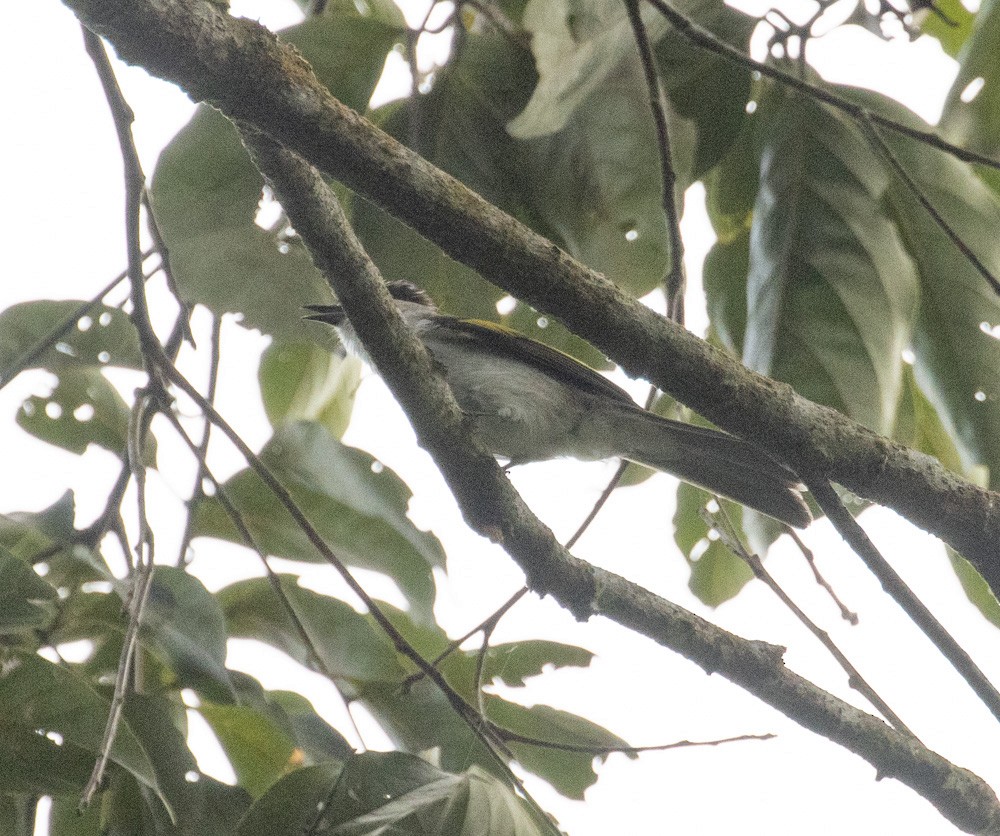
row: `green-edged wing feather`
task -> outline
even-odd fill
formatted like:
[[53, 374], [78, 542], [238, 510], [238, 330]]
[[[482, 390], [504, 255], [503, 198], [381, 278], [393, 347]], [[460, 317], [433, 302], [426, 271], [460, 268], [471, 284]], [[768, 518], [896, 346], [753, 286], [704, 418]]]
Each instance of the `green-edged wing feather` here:
[[443, 338], [472, 340], [498, 357], [521, 362], [542, 370], [556, 379], [597, 395], [608, 397], [631, 405], [635, 404], [626, 392], [594, 370], [565, 353], [498, 324], [479, 320], [462, 320], [449, 317], [448, 328], [442, 328], [436, 335]]

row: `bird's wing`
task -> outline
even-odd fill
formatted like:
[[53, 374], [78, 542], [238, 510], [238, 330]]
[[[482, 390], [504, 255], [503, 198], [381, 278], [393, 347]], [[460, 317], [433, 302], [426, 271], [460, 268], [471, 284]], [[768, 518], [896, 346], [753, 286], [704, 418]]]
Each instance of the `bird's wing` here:
[[634, 406], [634, 402], [626, 392], [591, 368], [565, 353], [505, 327], [488, 321], [451, 319], [448, 328], [435, 329], [435, 337], [442, 339], [474, 341], [497, 356], [527, 364], [540, 369], [556, 379], [597, 395], [611, 398]]

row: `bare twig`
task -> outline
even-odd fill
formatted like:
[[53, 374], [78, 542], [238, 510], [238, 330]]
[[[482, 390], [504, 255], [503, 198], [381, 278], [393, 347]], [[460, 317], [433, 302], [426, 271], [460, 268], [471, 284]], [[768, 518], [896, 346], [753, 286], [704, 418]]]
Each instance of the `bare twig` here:
[[516, 743], [554, 750], [592, 755], [596, 757], [619, 753], [629, 755], [634, 755], [646, 752], [661, 751], [682, 748], [719, 746], [730, 743], [748, 741], [764, 741], [774, 739], [776, 735], [769, 733], [758, 735], [742, 735], [726, 738], [703, 741], [678, 741], [668, 744], [640, 746], [594, 746], [582, 744], [573, 744], [539, 739], [519, 734], [503, 729], [497, 729], [497, 733], [510, 743]]
[[[343, 693], [334, 675], [323, 659], [281, 585], [281, 579], [274, 571], [266, 554], [256, 541], [243, 516], [230, 499], [226, 490], [216, 477], [205, 459], [204, 435], [201, 442], [196, 444], [172, 410], [162, 410], [163, 414], [172, 425], [199, 463], [200, 479], [208, 479], [212, 484], [216, 498], [233, 524], [247, 548], [256, 553], [264, 569], [268, 581], [305, 649], [309, 666], [322, 675], [332, 684], [343, 703], [357, 738], [364, 748], [364, 738], [350, 710], [350, 702]], [[189, 540], [192, 529], [190, 515], [186, 534]], [[205, 436], [210, 425], [206, 419]], [[204, 496], [204, 491], [198, 490], [198, 496]], [[191, 503], [197, 502], [197, 498], [193, 496]], [[203, 484], [199, 480], [198, 488]], [[206, 400], [212, 402], [206, 395]]]
[[716, 530], [723, 544], [748, 565], [756, 577], [764, 583], [796, 618], [815, 636], [847, 674], [849, 685], [863, 695], [882, 716], [897, 729], [908, 734], [913, 734], [905, 724], [860, 673], [834, 642], [826, 631], [821, 629], [790, 597], [767, 570], [759, 556], [749, 551], [740, 539], [724, 505], [716, 498], [720, 510], [718, 515], [713, 515], [705, 509], [703, 513], [707, 524]]
[[684, 321], [684, 295], [686, 280], [683, 260], [684, 250], [680, 227], [680, 218], [676, 200], [676, 175], [674, 170], [666, 111], [666, 103], [648, 34], [641, 16], [640, 0], [623, 0], [634, 36], [648, 91], [650, 108], [656, 132], [662, 182], [661, 197], [667, 227], [670, 252], [669, 266], [663, 282], [666, 299], [667, 316], [681, 325]]
[[820, 572], [816, 563], [813, 551], [806, 545], [793, 528], [786, 526], [786, 532], [799, 549], [813, 573], [816, 583], [824, 589], [839, 609], [842, 618], [855, 627], [859, 622], [858, 615], [847, 607], [840, 599], [833, 588]]
[[1000, 694], [975, 662], [909, 588], [871, 541], [864, 530], [847, 510], [828, 481], [821, 478], [806, 478], [807, 485], [820, 507], [840, 534], [880, 582], [884, 590], [889, 594], [963, 678], [995, 717], [1000, 721]]
[[[205, 495], [203, 482], [208, 471], [207, 460], [207, 452], [210, 440], [211, 423], [206, 417], [203, 424], [202, 435], [196, 449], [193, 453], [197, 462], [197, 468], [190, 503], [195, 504]], [[218, 378], [221, 342], [221, 317], [213, 315], [210, 349], [211, 350], [208, 381], [205, 397], [208, 402], [214, 405]], [[185, 529], [179, 548], [176, 563], [180, 568], [188, 562], [187, 555], [193, 532], [193, 516], [189, 514], [186, 520]]]

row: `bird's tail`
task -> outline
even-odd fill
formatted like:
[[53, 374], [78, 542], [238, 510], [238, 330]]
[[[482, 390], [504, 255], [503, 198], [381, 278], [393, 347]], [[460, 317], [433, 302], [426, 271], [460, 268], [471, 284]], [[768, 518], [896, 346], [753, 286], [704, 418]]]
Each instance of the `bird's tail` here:
[[620, 457], [669, 473], [709, 491], [734, 500], [796, 527], [805, 527], [812, 519], [809, 509], [802, 497], [800, 480], [795, 474], [763, 451], [742, 440], [724, 433], [662, 418], [650, 412], [624, 404], [619, 426]]

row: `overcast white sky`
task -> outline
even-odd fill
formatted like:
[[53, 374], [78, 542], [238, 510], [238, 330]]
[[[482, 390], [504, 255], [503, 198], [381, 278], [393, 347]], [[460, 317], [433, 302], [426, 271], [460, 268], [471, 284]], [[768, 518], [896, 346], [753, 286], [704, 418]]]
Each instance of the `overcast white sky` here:
[[[800, 729], [730, 684], [604, 621], [580, 626], [548, 601], [528, 600], [502, 625], [496, 640], [542, 635], [587, 646], [600, 654], [590, 670], [559, 672], [531, 685], [526, 698], [582, 713], [639, 745], [775, 731], [778, 740], [610, 759], [584, 804], [568, 802], [535, 780], [528, 786], [573, 836], [613, 833], [892, 833], [947, 834], [955, 832], [927, 803], [895, 781], [876, 782], [873, 770], [860, 759]], [[7, 193], [0, 307], [31, 298], [88, 298], [124, 266], [120, 160], [106, 109], [71, 13], [55, 0], [37, 0], [4, 8], [7, 42], [0, 58], [9, 112], [1, 144]], [[807, 535], [829, 580], [863, 620], [858, 628], [847, 627], [815, 586], [802, 559], [784, 545], [775, 550], [768, 566], [807, 611], [822, 625], [926, 744], [1000, 787], [1000, 727], [895, 608], [825, 524], [816, 524]], [[789, 666], [857, 705], [841, 672], [759, 583], [713, 613], [700, 605], [686, 590], [687, 569], [671, 543], [672, 488], [666, 476], [618, 493], [576, 550], [579, 556], [614, 570], [746, 637], [786, 645]], [[442, 590], [439, 617], [456, 634], [463, 632], [519, 587], [520, 576], [503, 553], [467, 531], [427, 455], [414, 448], [408, 426], [376, 378], [363, 383], [348, 441], [366, 449], [396, 470], [414, 488], [413, 517], [439, 534], [449, 553], [450, 582]], [[47, 390], [48, 378], [38, 373], [23, 376], [0, 393], [0, 457], [9, 476], [0, 483], [0, 511], [33, 510], [53, 502], [68, 485], [80, 489], [80, 522], [87, 522], [101, 501], [93, 486], [110, 483], [114, 470], [109, 456], [92, 451], [79, 458], [34, 441], [13, 424], [13, 414], [24, 395]], [[931, 41], [882, 45], [867, 37], [838, 33], [813, 45], [813, 56], [830, 78], [878, 85], [934, 119], [955, 69]], [[863, 517], [889, 559], [998, 683], [997, 632], [967, 605], [939, 545], [882, 510]], [[517, 469], [513, 478], [535, 511], [562, 536], [568, 536], [588, 509], [614, 466], [558, 462]], [[123, 70], [120, 77], [137, 115], [135, 134], [147, 173], [152, 173], [158, 151], [193, 110], [184, 95], [136, 70]], [[221, 409], [258, 447], [269, 434], [259, 404], [243, 395], [255, 388], [256, 363], [248, 360], [266, 341], [230, 325], [224, 346]], [[332, 687], [272, 653], [236, 642], [229, 663], [259, 676], [267, 687], [298, 687], [344, 732], [350, 734]], [[152, 479], [162, 527], [157, 533], [161, 555], [172, 561], [176, 533], [170, 529], [192, 478], [189, 467], [172, 467]], [[258, 570], [240, 550], [201, 542], [193, 568], [212, 589]], [[276, 27], [295, 21], [294, 5], [246, 0], [233, 9]], [[693, 277], [710, 240], [693, 194], [685, 223]], [[338, 588], [326, 568], [307, 568], [308, 584], [323, 590]], [[203, 745], [203, 768], [226, 777], [209, 745]], [[366, 744], [379, 749], [386, 741], [361, 718]], [[240, 464], [222, 449], [215, 460], [225, 474]], [[695, 284], [688, 308], [701, 309]], [[743, 5], [761, 14], [769, 2]]]

